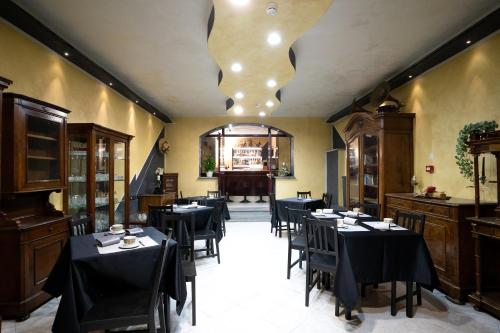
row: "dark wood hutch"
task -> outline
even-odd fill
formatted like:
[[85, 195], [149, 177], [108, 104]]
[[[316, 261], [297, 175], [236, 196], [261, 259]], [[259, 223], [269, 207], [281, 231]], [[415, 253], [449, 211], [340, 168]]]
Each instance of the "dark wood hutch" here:
[[[477, 134], [471, 135], [469, 142], [470, 152], [474, 157], [475, 213], [475, 217], [470, 218], [472, 229], [472, 237], [474, 238], [475, 272], [476, 291], [469, 296], [469, 300], [474, 304], [476, 309], [486, 310], [498, 318], [500, 318], [500, 260], [498, 256], [500, 252], [500, 131], [496, 131], [491, 133]], [[480, 204], [479, 154], [492, 153], [496, 159], [496, 176], [497, 198], [497, 205], [493, 214], [489, 214], [481, 217]]]
[[55, 209], [49, 201], [49, 195], [55, 191], [59, 192], [66, 187], [67, 133], [66, 117], [69, 111], [57, 106], [21, 95], [8, 93], [3, 95], [1, 114], [2, 134], [0, 226], [0, 246], [2, 274], [0, 276], [0, 315], [7, 318], [12, 317], [19, 319], [26, 318], [30, 312], [51, 298], [42, 288], [68, 237], [68, 222], [70, 217]]
[[410, 113], [375, 113], [367, 111], [361, 111], [354, 113], [344, 129], [347, 145], [347, 171], [346, 204], [349, 208], [358, 203], [370, 203], [379, 204], [381, 208], [381, 217], [385, 216], [384, 193], [412, 192], [411, 179], [413, 175], [413, 122], [416, 114]]
[[123, 133], [92, 123], [70, 123], [68, 127], [69, 144], [68, 187], [65, 193], [64, 210], [75, 218], [85, 215], [90, 217], [93, 231], [107, 231], [110, 225], [117, 223], [128, 225], [130, 196], [129, 191], [129, 170], [130, 142], [133, 136]]

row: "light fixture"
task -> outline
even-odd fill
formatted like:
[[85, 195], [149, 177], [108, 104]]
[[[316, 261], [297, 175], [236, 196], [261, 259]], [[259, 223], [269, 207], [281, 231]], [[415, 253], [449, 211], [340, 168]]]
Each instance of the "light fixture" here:
[[272, 100], [268, 100], [266, 103], [266, 105], [269, 109], [270, 108], [274, 106], [274, 102]]
[[153, 112], [153, 115], [156, 115], [156, 112]]
[[411, 78], [414, 76], [410, 75], [407, 77], [411, 79]]
[[244, 110], [243, 109], [240, 105], [238, 105], [234, 107], [234, 111], [236, 114], [240, 114], [243, 113]]
[[244, 6], [248, 4], [249, 2], [249, 0], [231, 0], [231, 4], [232, 3], [237, 6]]
[[273, 32], [268, 35], [267, 40], [268, 44], [272, 45], [270, 46], [275, 46], [281, 43], [281, 38], [280, 34], [276, 32]]
[[271, 79], [267, 81], [267, 86], [271, 88], [276, 86], [277, 84], [277, 82], [273, 79]]
[[237, 93], [236, 91], [235, 98], [238, 99], [242, 99], [244, 96], [243, 92], [239, 91]]
[[139, 102], [139, 100], [134, 101], [138, 104]]
[[242, 65], [239, 63], [233, 63], [231, 66], [231, 70], [234, 72], [240, 72], [242, 69]]
[[272, 16], [273, 16], [277, 15], [278, 11], [278, 7], [277, 3], [273, 2], [269, 2], [266, 6], [266, 11], [267, 15]]
[[467, 40], [466, 42], [467, 44], [471, 44], [471, 40]]
[[262, 117], [266, 116], [266, 113], [262, 111], [260, 113], [259, 111], [259, 116]]
[[69, 55], [69, 53], [68, 52], [64, 52], [64, 54], [67, 58]]
[[111, 86], [114, 84], [111, 82], [108, 84]]

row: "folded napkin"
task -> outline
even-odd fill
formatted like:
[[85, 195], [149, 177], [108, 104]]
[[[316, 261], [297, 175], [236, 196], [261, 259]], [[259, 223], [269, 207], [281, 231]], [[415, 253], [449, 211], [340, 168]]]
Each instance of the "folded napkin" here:
[[359, 213], [356, 213], [352, 211], [347, 211], [345, 214], [346, 216], [357, 217], [359, 216]]
[[357, 223], [357, 219], [352, 218], [348, 217], [344, 217], [344, 219], [343, 219], [345, 224], [351, 225], [355, 225]]
[[135, 235], [143, 233], [143, 229], [139, 227], [137, 227], [135, 228], [127, 229], [126, 232], [128, 235]]
[[332, 214], [333, 213], [333, 209], [323, 209], [323, 213], [328, 214]]
[[95, 238], [97, 245], [101, 247], [105, 247], [111, 245], [116, 244], [120, 242], [120, 236], [107, 234], [103, 234], [105, 235], [100, 235], [95, 237]]

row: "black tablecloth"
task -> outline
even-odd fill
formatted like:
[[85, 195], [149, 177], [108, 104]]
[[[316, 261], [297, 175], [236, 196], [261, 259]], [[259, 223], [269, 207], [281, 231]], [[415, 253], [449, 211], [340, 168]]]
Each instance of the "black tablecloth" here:
[[287, 221], [287, 214], [286, 207], [294, 209], [310, 210], [314, 212], [317, 209], [322, 209], [324, 206], [324, 202], [320, 199], [305, 199], [291, 198], [282, 199], [276, 200], [276, 204], [275, 211], [272, 212], [271, 222], [273, 226], [276, 226], [276, 221]]
[[207, 206], [211, 207], [215, 207], [216, 203], [219, 202], [223, 202], [223, 215], [224, 219], [229, 220], [230, 220], [230, 215], [225, 197], [214, 198], [210, 198], [206, 196], [195, 196], [191, 197], [187, 197], [182, 199], [178, 199], [178, 203], [181, 204], [189, 204], [193, 201], [197, 201], [199, 203], [198, 204]]
[[438, 279], [426, 244], [422, 236], [410, 231], [379, 231], [367, 226], [371, 231], [345, 232], [339, 231], [339, 263], [334, 288], [334, 293], [346, 307], [353, 308], [358, 300], [358, 294], [357, 283], [361, 282], [368, 283], [379, 283], [393, 281], [411, 281], [420, 283], [424, 287], [432, 291], [438, 284]]
[[[55, 297], [62, 296], [53, 325], [53, 332], [79, 332], [79, 321], [93, 305], [93, 301], [100, 294], [119, 291], [125, 292], [131, 288], [150, 289], [160, 250], [159, 246], [143, 248], [102, 255], [98, 251], [93, 235], [85, 235], [70, 238], [63, 250], [46, 283], [42, 289]], [[163, 285], [164, 291], [171, 297], [177, 301], [177, 314], [181, 313], [186, 297], [186, 284], [177, 243], [173, 239], [169, 242]], [[153, 228], [144, 228], [144, 234], [150, 237], [160, 245], [165, 235]]]

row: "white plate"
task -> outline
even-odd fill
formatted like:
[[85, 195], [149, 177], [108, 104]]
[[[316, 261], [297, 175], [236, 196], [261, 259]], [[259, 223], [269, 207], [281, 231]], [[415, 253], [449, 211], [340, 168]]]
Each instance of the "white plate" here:
[[127, 231], [124, 229], [121, 231], [117, 232], [115, 231], [111, 231], [110, 229], [109, 233], [115, 235], [117, 235], [125, 233]]
[[120, 243], [118, 247], [121, 249], [132, 249], [140, 246], [141, 245], [137, 242], [133, 243], [135, 244], [130, 245], [126, 245], [122, 242], [124, 241], [120, 241]]

